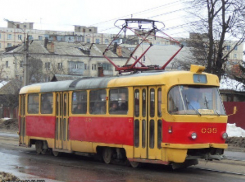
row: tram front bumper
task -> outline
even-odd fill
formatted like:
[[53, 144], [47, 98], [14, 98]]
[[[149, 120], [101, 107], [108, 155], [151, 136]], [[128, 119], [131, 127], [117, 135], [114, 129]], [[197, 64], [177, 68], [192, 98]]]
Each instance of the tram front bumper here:
[[[163, 153], [162, 152], [163, 160], [171, 162], [180, 163], [182, 163], [186, 161], [187, 160], [195, 159], [199, 159], [214, 160], [212, 159], [218, 160], [222, 159], [223, 156], [220, 152], [219, 156], [218, 154], [213, 154], [209, 153], [210, 149], [214, 149], [216, 152], [216, 149], [223, 151], [223, 149], [225, 149], [227, 148], [227, 144], [182, 144], [177, 144], [163, 143], [161, 144]], [[195, 150], [196, 148], [198, 152], [200, 149], [201, 151], [205, 150], [207, 152], [202, 153], [199, 155], [198, 153], [194, 152], [193, 155], [189, 155], [189, 151], [197, 151]]]

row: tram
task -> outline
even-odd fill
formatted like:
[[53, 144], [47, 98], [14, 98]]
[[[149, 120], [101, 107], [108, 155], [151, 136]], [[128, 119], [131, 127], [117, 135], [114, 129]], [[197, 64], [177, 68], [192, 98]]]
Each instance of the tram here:
[[[110, 77], [88, 78], [55, 82], [39, 83], [23, 87], [20, 91], [19, 96], [19, 145], [27, 147], [35, 146], [38, 154], [43, 154], [50, 149], [56, 157], [61, 153], [73, 153], [83, 155], [100, 155], [107, 165], [114, 160], [129, 161], [132, 167], [136, 167], [142, 163], [155, 163], [171, 165], [175, 168], [188, 166], [197, 164], [198, 159], [217, 160], [221, 159], [225, 148], [227, 148], [225, 141], [228, 136], [226, 132], [227, 116], [219, 92], [219, 80], [217, 76], [204, 72], [205, 66], [191, 65], [190, 71], [165, 71], [164, 69], [183, 47], [180, 43], [164, 33], [162, 34], [170, 41], [180, 46], [176, 53], [161, 67], [157, 66], [147, 66], [139, 61], [153, 45], [150, 40], [159, 38], [158, 33], [162, 31], [156, 27], [157, 20], [132, 19], [125, 19], [120, 31], [126, 33], [127, 29], [140, 37], [141, 41], [135, 48], [124, 66], [119, 67], [110, 59], [107, 53], [120, 35], [118, 34], [102, 54], [115, 68], [119, 73], [130, 72], [132, 73]], [[149, 44], [148, 48], [138, 57], [133, 55], [143, 42]], [[142, 29], [145, 24], [153, 25], [150, 30]], [[128, 27], [130, 23], [138, 23], [136, 29]]]
[[83, 78], [76, 80], [42, 83], [26, 86], [21, 89], [19, 97], [20, 102], [19, 109], [19, 145], [27, 147], [35, 145], [37, 153], [44, 153], [50, 148], [56, 157], [61, 152], [95, 154], [102, 156], [105, 163], [109, 163], [114, 159], [129, 160], [134, 167], [141, 163], [152, 163], [171, 164], [175, 166], [196, 164], [198, 159], [202, 158], [207, 160], [220, 159], [227, 145], [224, 141], [227, 137], [226, 128], [227, 118], [219, 92], [219, 80], [217, 76], [203, 72], [204, 66], [192, 65], [190, 71], [167, 71], [147, 72], [121, 76], [94, 78]]

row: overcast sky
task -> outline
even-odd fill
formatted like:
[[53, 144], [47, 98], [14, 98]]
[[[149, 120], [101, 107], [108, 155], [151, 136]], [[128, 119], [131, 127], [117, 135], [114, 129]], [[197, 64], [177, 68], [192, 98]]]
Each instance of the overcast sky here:
[[129, 18], [132, 16], [135, 18], [146, 18], [164, 22], [167, 28], [171, 29], [166, 32], [175, 36], [179, 36], [188, 33], [179, 28], [172, 28], [170, 27], [175, 27], [184, 23], [184, 9], [182, 5], [183, 0], [171, 0], [167, 1], [159, 0], [124, 0], [120, 1], [112, 0], [1, 0], [0, 23], [0, 27], [7, 27], [7, 22], [3, 20], [4, 18], [12, 21], [29, 22], [34, 22], [34, 29], [69, 31], [73, 31], [74, 29], [73, 25], [95, 26], [98, 27], [98, 31], [102, 33], [114, 33], [118, 31], [118, 29], [114, 28], [114, 23], [117, 18]]

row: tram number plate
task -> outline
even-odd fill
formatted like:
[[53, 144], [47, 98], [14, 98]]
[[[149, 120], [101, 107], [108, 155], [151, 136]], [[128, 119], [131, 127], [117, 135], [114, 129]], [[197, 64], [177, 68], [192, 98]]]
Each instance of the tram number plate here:
[[206, 133], [210, 134], [213, 133], [217, 133], [217, 128], [202, 128], [201, 131], [201, 133]]

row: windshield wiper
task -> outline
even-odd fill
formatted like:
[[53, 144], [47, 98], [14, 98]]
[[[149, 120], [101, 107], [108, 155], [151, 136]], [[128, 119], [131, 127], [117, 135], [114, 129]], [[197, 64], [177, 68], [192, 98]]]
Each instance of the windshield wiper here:
[[206, 108], [209, 109], [208, 106], [208, 101], [206, 95], [205, 98], [204, 105], [206, 105]]
[[218, 110], [214, 110], [215, 113], [219, 116], [221, 115], [216, 111]]

